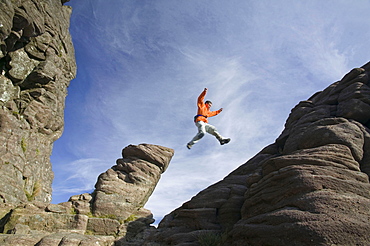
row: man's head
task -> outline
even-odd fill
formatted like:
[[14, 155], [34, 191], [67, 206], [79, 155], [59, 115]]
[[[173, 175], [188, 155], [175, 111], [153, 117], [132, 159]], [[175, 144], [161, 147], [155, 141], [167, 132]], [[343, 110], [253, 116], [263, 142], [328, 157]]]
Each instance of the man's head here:
[[208, 101], [205, 102], [205, 105], [208, 107], [206, 108], [211, 108], [212, 104], [212, 102], [208, 100]]

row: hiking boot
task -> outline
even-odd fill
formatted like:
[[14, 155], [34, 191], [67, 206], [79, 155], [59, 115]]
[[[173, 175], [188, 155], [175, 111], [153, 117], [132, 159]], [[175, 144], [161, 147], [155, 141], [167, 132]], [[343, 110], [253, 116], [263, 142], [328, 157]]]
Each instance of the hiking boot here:
[[188, 143], [186, 147], [190, 150], [192, 146], [192, 145]]
[[220, 144], [223, 145], [229, 143], [231, 139], [229, 138], [225, 139], [221, 139], [220, 141]]

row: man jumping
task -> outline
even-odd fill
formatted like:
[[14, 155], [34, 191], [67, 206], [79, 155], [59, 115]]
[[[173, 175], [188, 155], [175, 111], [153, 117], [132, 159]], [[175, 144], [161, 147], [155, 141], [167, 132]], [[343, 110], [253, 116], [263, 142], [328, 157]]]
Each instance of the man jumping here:
[[210, 111], [211, 105], [212, 107], [212, 102], [207, 100], [204, 104], [204, 99], [208, 89], [206, 88], [205, 88], [198, 98], [197, 104], [198, 108], [197, 114], [194, 118], [195, 125], [198, 127], [198, 132], [194, 138], [187, 144], [187, 148], [190, 149], [196, 143], [204, 136], [206, 132], [213, 135], [214, 136], [218, 139], [221, 145], [228, 144], [226, 143], [230, 142], [230, 138], [225, 138], [220, 135], [217, 130], [213, 125], [208, 124], [208, 122], [207, 118], [210, 117], [217, 115], [224, 109], [222, 108], [216, 111]]

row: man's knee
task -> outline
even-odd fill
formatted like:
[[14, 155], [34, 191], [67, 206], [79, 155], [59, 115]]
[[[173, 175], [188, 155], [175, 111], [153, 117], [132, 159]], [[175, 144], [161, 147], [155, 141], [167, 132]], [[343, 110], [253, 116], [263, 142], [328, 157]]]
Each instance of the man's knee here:
[[215, 134], [213, 133], [217, 132], [217, 128], [211, 125], [210, 125], [208, 129], [207, 130], [209, 131], [206, 131], [210, 133], [211, 134]]
[[204, 132], [200, 132], [199, 131], [198, 136], [199, 139], [204, 137], [205, 133], [204, 135]]

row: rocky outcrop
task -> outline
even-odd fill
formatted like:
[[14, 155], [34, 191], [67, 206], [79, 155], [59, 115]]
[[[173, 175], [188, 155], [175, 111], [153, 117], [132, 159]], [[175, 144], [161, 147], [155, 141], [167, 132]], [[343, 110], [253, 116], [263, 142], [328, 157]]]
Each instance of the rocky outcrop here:
[[142, 144], [137, 146], [131, 145], [123, 149], [123, 157], [117, 160], [117, 164], [99, 176], [95, 191], [91, 194], [84, 194], [72, 196], [69, 201], [59, 204], [50, 204], [53, 173], [51, 168], [50, 157], [53, 142], [62, 134], [64, 122], [64, 103], [70, 81], [75, 77], [76, 67], [73, 47], [68, 30], [71, 8], [63, 5], [68, 0], [0, 0], [0, 141], [2, 145], [0, 151], [0, 245], [49, 245], [119, 245], [131, 238], [144, 238], [145, 233], [152, 230], [150, 224], [154, 222], [153, 215], [144, 206], [155, 187], [161, 175], [166, 169], [173, 155], [173, 150], [161, 146]]
[[370, 241], [369, 231], [370, 227], [370, 188], [369, 180], [370, 168], [370, 82], [369, 78], [370, 62], [361, 68], [354, 69], [337, 82], [293, 108], [286, 122], [284, 130], [274, 143], [268, 146], [246, 163], [231, 173], [221, 181], [202, 191], [180, 207], [169, 214], [161, 221], [158, 228], [142, 245], [198, 245], [202, 242], [215, 243], [210, 245], [272, 245], [368, 245]]
[[150, 225], [154, 222], [152, 213], [143, 207], [153, 191], [161, 175], [167, 168], [174, 153], [172, 149], [156, 145], [141, 144], [139, 145], [130, 145], [123, 149], [123, 157], [117, 160], [117, 164], [99, 176], [95, 191], [91, 194], [84, 194], [72, 196], [68, 202], [44, 205], [43, 203], [36, 205], [30, 203], [19, 205], [1, 216], [0, 227], [0, 245], [23, 245], [27, 246], [36, 245], [56, 245], [60, 246], [79, 245], [127, 245], [131, 238], [142, 240], [154, 227]]
[[163, 147], [143, 144], [138, 146], [131, 145], [122, 150], [122, 154], [123, 158], [117, 160], [117, 165], [108, 170], [99, 176], [95, 191], [95, 198], [93, 204], [93, 215], [98, 216], [104, 214], [108, 214], [116, 216], [121, 219], [127, 219], [139, 207], [143, 207], [146, 203], [152, 193], [158, 182], [161, 174], [166, 170], [173, 154], [173, 150]]
[[[6, 212], [10, 204], [16, 205], [24, 202], [39, 203], [49, 203], [51, 199], [53, 174], [50, 162], [50, 157], [53, 143], [62, 133], [64, 122], [64, 104], [67, 87], [75, 75], [76, 71], [74, 52], [68, 29], [71, 10], [69, 6], [63, 6], [61, 0], [24, 0], [20, 1], [0, 0], [0, 140], [1, 144], [0, 153], [0, 175], [3, 179], [0, 183], [0, 214]], [[8, 204], [2, 207], [1, 204]]]
[[151, 226], [153, 215], [143, 207], [172, 158], [173, 150], [161, 146], [144, 144], [127, 146], [115, 165], [99, 176], [93, 193], [72, 196], [69, 201], [59, 204], [50, 204], [53, 174], [49, 158], [53, 142], [61, 135], [63, 128], [63, 114], [66, 91], [76, 72], [73, 47], [68, 31], [71, 9], [63, 4], [69, 0], [0, 0], [0, 140], [2, 144], [0, 153], [0, 245], [116, 245], [244, 245], [368, 245], [370, 241], [369, 231], [370, 207], [369, 177], [370, 171], [370, 82], [369, 78], [370, 64], [354, 69], [337, 82], [305, 101], [301, 102], [291, 111], [284, 130], [274, 143], [268, 146], [246, 163], [242, 165], [219, 182], [202, 191], [163, 219], [157, 229]]

